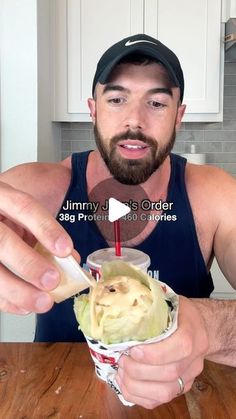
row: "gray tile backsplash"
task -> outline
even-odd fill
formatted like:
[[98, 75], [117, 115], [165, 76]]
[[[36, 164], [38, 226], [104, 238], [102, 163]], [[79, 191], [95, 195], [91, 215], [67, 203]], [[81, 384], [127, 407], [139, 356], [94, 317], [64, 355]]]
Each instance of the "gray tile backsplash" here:
[[[206, 154], [206, 163], [218, 166], [223, 168], [230, 173], [236, 176], [236, 63], [225, 63], [224, 94], [224, 118], [223, 122], [215, 123], [183, 123], [180, 131], [178, 131], [174, 152], [179, 153], [189, 153], [191, 144], [195, 144], [196, 150], [198, 152]], [[95, 144], [93, 138], [93, 129], [91, 123], [61, 123], [61, 157], [64, 158], [73, 152], [86, 150], [95, 148]]]

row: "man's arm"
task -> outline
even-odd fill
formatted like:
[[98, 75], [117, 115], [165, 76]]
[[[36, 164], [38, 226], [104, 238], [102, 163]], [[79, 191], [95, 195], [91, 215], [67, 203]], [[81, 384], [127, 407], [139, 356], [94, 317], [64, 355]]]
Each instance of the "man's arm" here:
[[213, 190], [215, 206], [215, 214], [217, 218], [217, 225], [214, 236], [213, 245], [213, 250], [219, 266], [225, 277], [236, 290], [236, 219], [235, 215], [236, 205], [236, 180], [225, 172], [221, 172], [221, 176], [217, 178], [219, 186], [216, 190]]
[[[196, 376], [200, 374], [205, 358], [236, 367], [236, 301], [203, 299], [190, 299], [180, 296], [178, 323], [178, 328], [174, 334], [160, 342], [147, 345], [141, 345], [131, 348], [129, 356], [122, 356], [119, 361], [117, 380], [123, 394], [126, 399], [147, 408], [152, 408], [160, 404], [168, 402], [178, 395], [180, 376], [184, 386], [184, 392], [189, 391]], [[213, 177], [213, 188], [211, 184], [205, 196], [210, 197], [210, 207], [204, 214], [210, 213], [213, 219], [214, 235], [214, 252], [222, 271], [231, 284], [236, 288], [236, 221], [235, 217], [236, 199], [236, 184], [235, 180], [222, 171], [217, 171]]]
[[[191, 299], [200, 312], [204, 320], [209, 340], [209, 347], [206, 358], [216, 362], [236, 366], [236, 300], [193, 299]], [[218, 221], [213, 243], [214, 253], [220, 268], [226, 278], [235, 290], [236, 288], [236, 220], [235, 216], [236, 200], [236, 180], [222, 171], [218, 181], [219, 187], [215, 196], [217, 204], [216, 209]]]
[[192, 299], [192, 301], [199, 311], [204, 321], [207, 332], [209, 343], [209, 347], [207, 352], [205, 358], [215, 362], [230, 365], [236, 367], [236, 300], [231, 300], [197, 299]]

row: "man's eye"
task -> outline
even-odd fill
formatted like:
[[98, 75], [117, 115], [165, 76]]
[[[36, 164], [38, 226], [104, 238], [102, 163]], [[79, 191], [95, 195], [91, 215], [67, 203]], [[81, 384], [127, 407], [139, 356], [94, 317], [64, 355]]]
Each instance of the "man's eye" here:
[[166, 106], [166, 105], [157, 101], [153, 100], [149, 101], [149, 103], [152, 107], [157, 108], [162, 108]]
[[123, 103], [124, 102], [124, 98], [116, 97], [117, 98], [112, 98], [108, 99], [108, 103], [114, 104], [118, 104], [118, 105]]

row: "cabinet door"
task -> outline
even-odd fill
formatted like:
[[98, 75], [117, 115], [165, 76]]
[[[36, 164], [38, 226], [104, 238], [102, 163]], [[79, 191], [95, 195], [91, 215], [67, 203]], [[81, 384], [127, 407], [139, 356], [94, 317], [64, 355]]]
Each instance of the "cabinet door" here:
[[[220, 65], [222, 56], [223, 44], [221, 37], [221, 0], [145, 0], [145, 32], [150, 35], [156, 37], [174, 50], [181, 62], [185, 77], [185, 90], [184, 101], [187, 105], [187, 118], [184, 120], [194, 120], [190, 114], [206, 114], [205, 117], [210, 121], [212, 113], [213, 119], [217, 120], [217, 114], [220, 114], [221, 99], [220, 95], [223, 79], [222, 75], [223, 71]], [[200, 116], [200, 120], [205, 119]]]
[[236, 0], [222, 0], [222, 22], [226, 22], [231, 18], [236, 18]]
[[87, 104], [87, 98], [91, 96], [91, 90], [92, 82], [98, 60], [102, 54], [110, 45], [131, 34], [143, 32], [143, 0], [58, 0], [54, 0], [52, 13], [53, 19], [53, 35], [54, 55], [53, 59], [54, 65], [54, 120], [66, 121], [81, 120], [81, 121], [90, 120]]
[[230, 3], [230, 18], [235, 18], [236, 16], [236, 0], [231, 0]]
[[188, 105], [184, 121], [217, 121], [222, 120], [223, 99], [223, 64], [224, 54], [223, 35], [221, 35], [221, 0], [92, 0], [52, 0], [53, 10], [52, 14], [53, 18], [53, 63], [54, 67], [53, 80], [53, 119], [61, 121], [90, 121], [87, 104], [87, 98], [91, 96], [91, 86], [97, 62], [102, 53], [113, 43], [130, 34], [144, 32], [158, 38], [175, 51], [181, 62], [185, 76], [185, 93], [184, 102]]

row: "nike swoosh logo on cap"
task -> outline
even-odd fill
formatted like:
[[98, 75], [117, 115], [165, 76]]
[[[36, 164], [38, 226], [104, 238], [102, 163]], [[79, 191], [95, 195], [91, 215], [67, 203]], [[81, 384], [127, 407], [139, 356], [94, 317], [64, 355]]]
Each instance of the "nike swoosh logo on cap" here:
[[151, 43], [155, 45], [157, 44], [154, 42], [143, 39], [144, 40], [137, 40], [133, 41], [129, 40], [125, 43], [125, 46], [129, 46], [139, 43], [147, 42], [145, 43]]

